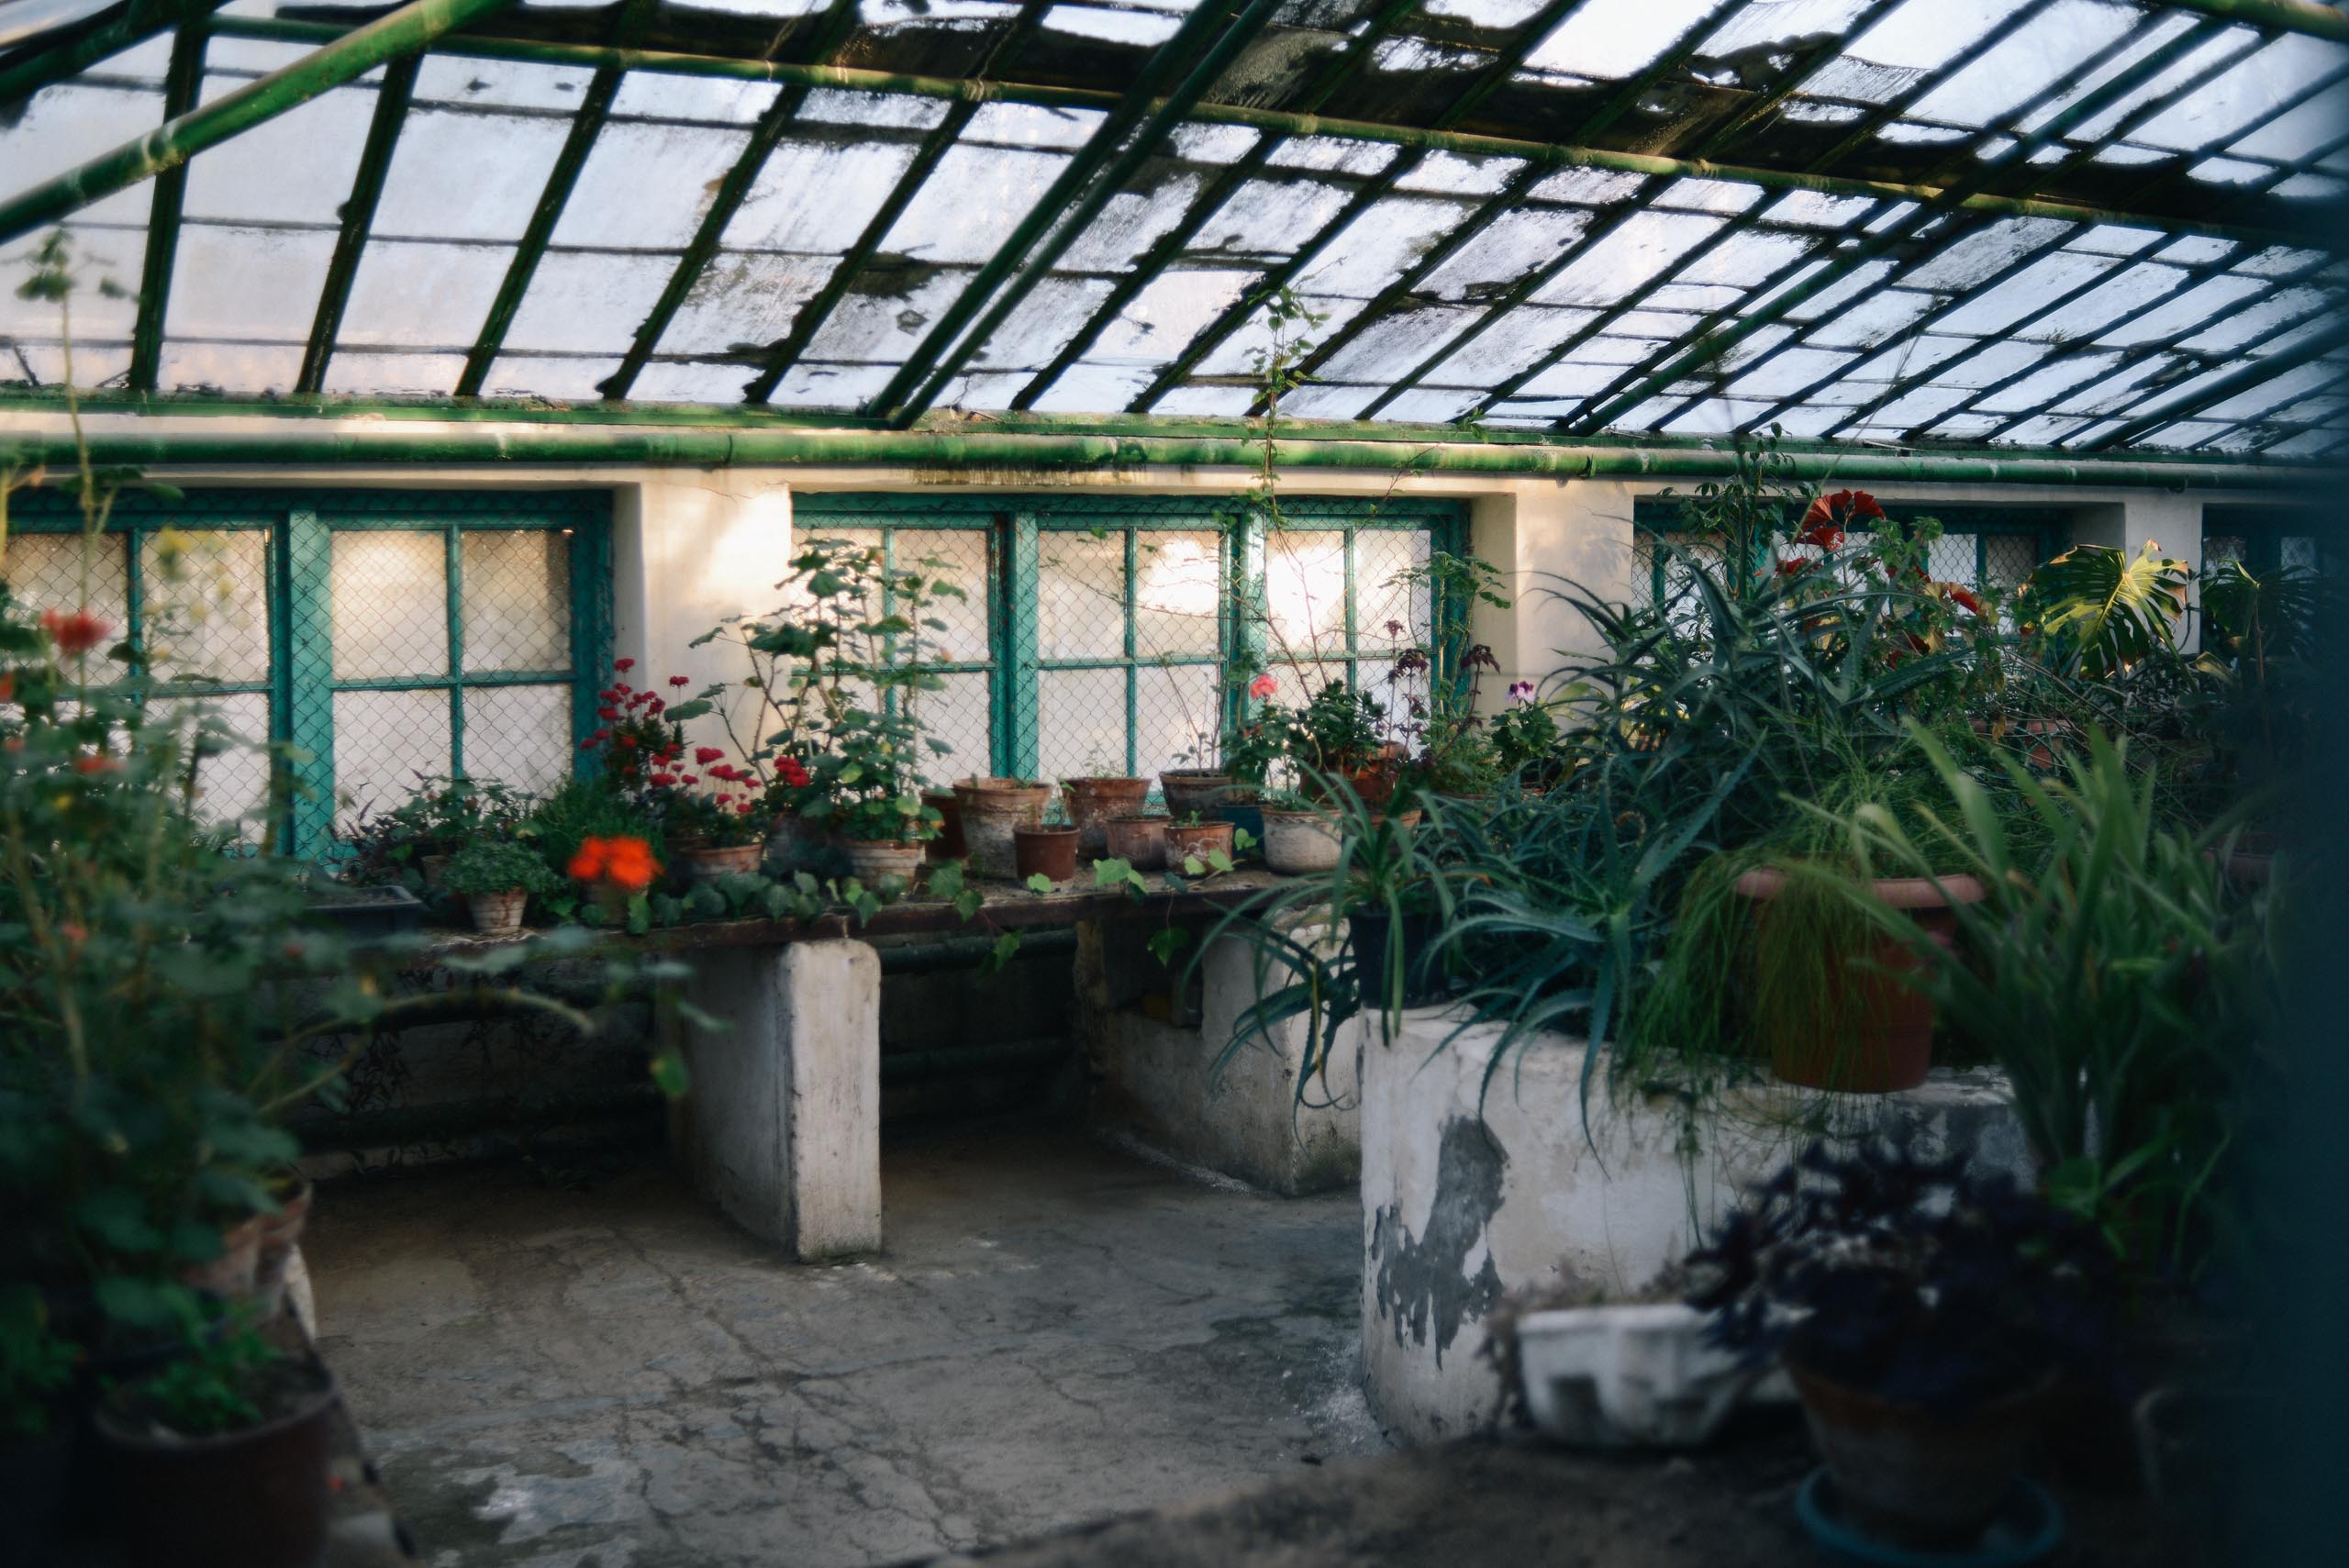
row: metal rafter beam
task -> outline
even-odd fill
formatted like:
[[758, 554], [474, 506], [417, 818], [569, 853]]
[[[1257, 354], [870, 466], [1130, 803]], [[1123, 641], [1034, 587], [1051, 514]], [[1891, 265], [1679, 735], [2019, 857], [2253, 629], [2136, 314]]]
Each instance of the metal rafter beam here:
[[[1782, 318], [1798, 305], [1833, 285], [1862, 266], [1915, 238], [1927, 225], [1963, 206], [1965, 199], [1986, 192], [2010, 168], [2021, 166], [2031, 152], [2055, 140], [2154, 76], [2221, 29], [2218, 23], [2199, 23], [2147, 54], [2043, 124], [2025, 132], [2021, 124], [2142, 39], [2143, 28], [2132, 29], [2056, 79], [1982, 132], [1972, 146], [1976, 150], [1994, 136], [2014, 139], [2011, 156], [1986, 167], [1939, 199], [1923, 203], [1911, 219], [1887, 227], [1807, 281], [1778, 292], [1768, 306], [1751, 315], [1719, 311], [1698, 330], [1695, 343], [1668, 356], [1666, 363], [1622, 390], [1621, 375], [1592, 396], [1575, 428], [1602, 428], [1760, 329]], [[1744, 368], [1749, 372], [1780, 350], [1773, 349]]]
[[2151, 432], [2183, 420], [2349, 344], [2349, 323], [2339, 323], [2279, 353], [2252, 361], [2187, 395], [2176, 392], [2155, 395], [2183, 396], [2180, 400], [2128, 418], [2116, 428], [2077, 446], [2081, 451], [2099, 451], [2132, 442]]
[[[1629, 204], [1592, 227], [1575, 245], [1514, 284], [1452, 342], [1428, 356], [1371, 405], [1368, 412], [1375, 412], [1420, 382], [1455, 350], [1533, 296], [1578, 259], [1643, 209], [1640, 205]], [[1942, 67], [1873, 111], [1854, 134], [1870, 136], [2049, 7], [2055, 0], [2038, 0], [2019, 8], [1944, 62]], [[1509, 397], [1561, 361], [1593, 334], [1581, 329], [1537, 358], [1529, 367], [1486, 392], [1474, 407], [1480, 414]], [[1809, 172], [1824, 172], [1836, 154], [1832, 152], [1811, 163]], [[1674, 272], [1685, 270], [1692, 258], [1682, 257]], [[1729, 232], [1714, 236], [1714, 243], [1727, 243]]]
[[2218, 19], [2245, 24], [2265, 29], [2295, 32], [2342, 42], [2349, 42], [2349, 13], [2314, 0], [2160, 0], [2155, 7], [2188, 10]]
[[[1095, 344], [1102, 331], [1172, 262], [1183, 254], [1203, 227], [1240, 188], [1264, 170], [1281, 139], [1266, 132], [1248, 152], [1207, 183], [1180, 222], [1139, 260], [1046, 368], [1034, 376], [1013, 398], [1011, 407], [1026, 410]], [[1423, 0], [1390, 0], [1350, 47], [1330, 61], [1295, 99], [1299, 112], [1313, 114], [1368, 63], [1376, 47], [1403, 18], [1418, 11]], [[1524, 27], [1527, 34], [1540, 28], [1542, 36], [1587, 0], [1553, 0]], [[1536, 38], [1523, 43], [1527, 53], [1541, 41]]]
[[411, 0], [410, 4], [340, 37], [295, 62], [178, 117], [0, 204], [0, 244], [6, 244], [115, 193], [185, 162], [197, 153], [297, 106], [393, 59], [418, 51], [438, 38], [501, 9], [512, 0]]
[[[771, 154], [788, 132], [809, 89], [804, 84], [786, 86], [758, 119], [740, 157], [721, 181], [702, 220], [618, 367], [597, 388], [607, 399], [624, 399], [693, 288], [719, 248], [723, 236]], [[837, 49], [853, 28], [858, 17], [858, 0], [834, 0], [818, 30], [814, 53], [818, 61]]]
[[43, 47], [37, 41], [21, 48], [8, 63], [0, 64], [0, 116], [4, 117], [44, 88], [71, 78], [111, 56], [138, 44], [181, 21], [183, 12], [207, 13], [228, 0], [200, 0], [192, 8], [177, 0], [133, 0], [109, 19], [91, 18], [65, 38]]
[[2349, 367], [2345, 367], [2310, 386], [2287, 395], [2265, 412], [2234, 420], [2227, 428], [2200, 439], [2182, 450], [2192, 454], [2211, 451], [2217, 443], [2236, 431], [2261, 427], [2271, 428], [2248, 450], [2257, 453], [2295, 436], [2329, 429], [2326, 420], [2342, 411], [2338, 407], [2311, 417], [2294, 419], [2283, 417], [2285, 411], [2308, 400], [2332, 396], [2344, 383], [2349, 383]]
[[302, 395], [321, 392], [356, 273], [401, 131], [405, 126], [421, 60], [413, 53], [393, 61], [386, 67], [349, 197], [341, 207], [341, 226], [326, 276], [295, 390]]
[[[941, 315], [869, 407], [895, 422], [909, 421], [930, 405], [954, 373], [976, 352], [1115, 193], [1215, 81], [1230, 60], [1271, 20], [1278, 0], [1200, 0], [1174, 36], [1152, 53], [1128, 96], [1105, 118], [997, 250]], [[1175, 84], [1172, 97], [1158, 100], [1163, 86]]]
[[[163, 331], [173, 272], [187, 172], [184, 166], [159, 174], [151, 195], [128, 384], [136, 391], [152, 390], [158, 383]], [[203, 18], [209, 6], [188, 6], [174, 37], [165, 80], [164, 118], [168, 119], [188, 112], [199, 101], [207, 39]]]

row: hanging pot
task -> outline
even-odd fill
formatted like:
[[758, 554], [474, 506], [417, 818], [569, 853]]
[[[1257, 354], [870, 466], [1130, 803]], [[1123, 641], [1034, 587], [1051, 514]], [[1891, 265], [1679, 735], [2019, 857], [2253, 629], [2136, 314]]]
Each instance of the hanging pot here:
[[[1892, 938], [1871, 934], [1860, 951], [1844, 957], [1830, 973], [1829, 984], [1809, 1008], [1756, 1020], [1777, 1078], [1791, 1084], [1847, 1093], [1884, 1094], [1914, 1088], [1930, 1071], [1935, 1013], [1931, 1000], [1898, 978], [1920, 968], [1917, 957]], [[1952, 903], [1975, 903], [1987, 895], [1979, 881], [1954, 874], [1935, 881], [1928, 878], [1877, 879], [1869, 885], [1877, 900], [1910, 915], [1943, 949], [1954, 944], [1956, 926]], [[1780, 869], [1765, 867], [1745, 873], [1735, 884], [1736, 892], [1752, 902], [1755, 951], [1789, 880]], [[1848, 1032], [1837, 1025], [1845, 1018], [1853, 1022]]]
[[1081, 833], [1074, 827], [1020, 827], [1014, 830], [1016, 874], [1023, 881], [1040, 873], [1054, 884], [1065, 884], [1075, 878]]
[[1149, 792], [1149, 780], [1132, 777], [1093, 777], [1063, 780], [1062, 789], [1067, 813], [1078, 834], [1078, 854], [1094, 859], [1108, 854], [1106, 825], [1112, 818], [1134, 816], [1141, 811]]
[[1105, 824], [1108, 857], [1124, 860], [1136, 870], [1161, 870], [1166, 864], [1168, 821], [1167, 817], [1134, 816], [1112, 819]]
[[273, 1414], [255, 1427], [193, 1439], [163, 1431], [137, 1416], [136, 1391], [100, 1405], [93, 1416], [97, 1435], [110, 1454], [115, 1506], [128, 1530], [128, 1562], [141, 1568], [315, 1568], [325, 1547], [328, 1498], [328, 1457], [335, 1384], [316, 1362], [294, 1362], [285, 1364]]

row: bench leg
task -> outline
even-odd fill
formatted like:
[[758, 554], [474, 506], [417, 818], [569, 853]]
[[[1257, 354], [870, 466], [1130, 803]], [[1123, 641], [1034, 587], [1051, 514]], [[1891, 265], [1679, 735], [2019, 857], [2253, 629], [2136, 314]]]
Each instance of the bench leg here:
[[872, 1251], [881, 1247], [879, 1035], [880, 969], [877, 953], [863, 941], [835, 940], [694, 952], [688, 1000], [725, 1023], [724, 1031], [688, 1030], [685, 1050], [692, 1084], [672, 1118], [673, 1142], [698, 1190], [745, 1228], [805, 1262]]

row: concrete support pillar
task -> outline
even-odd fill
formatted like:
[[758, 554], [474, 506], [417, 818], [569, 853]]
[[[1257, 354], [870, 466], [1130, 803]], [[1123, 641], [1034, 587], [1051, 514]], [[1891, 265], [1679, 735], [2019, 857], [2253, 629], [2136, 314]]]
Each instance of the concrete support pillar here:
[[[2158, 492], [2125, 494], [2121, 499], [2082, 507], [2074, 517], [2073, 543], [2113, 547], [2132, 558], [2150, 541], [2164, 554], [2184, 562], [2190, 571], [2199, 572], [2202, 562], [2203, 498], [2198, 495]], [[2194, 623], [2186, 628], [2186, 645], [2190, 651], [2196, 644]]]
[[1498, 707], [1510, 683], [1528, 679], [1539, 684], [1563, 662], [1565, 655], [1597, 651], [1598, 641], [1589, 623], [1556, 593], [1571, 585], [1606, 601], [1629, 599], [1633, 594], [1633, 488], [1626, 484], [1599, 481], [1521, 481], [1471, 504], [1471, 550], [1501, 571], [1512, 606], [1508, 611], [1478, 604], [1471, 618], [1476, 639], [1492, 649], [1502, 671], [1485, 686], [1485, 706]]
[[874, 948], [852, 940], [710, 951], [691, 954], [687, 1000], [728, 1025], [724, 1032], [693, 1031], [685, 1041], [691, 1088], [672, 1117], [672, 1143], [699, 1191], [746, 1229], [805, 1262], [874, 1251], [881, 1246], [879, 1029], [880, 964]]

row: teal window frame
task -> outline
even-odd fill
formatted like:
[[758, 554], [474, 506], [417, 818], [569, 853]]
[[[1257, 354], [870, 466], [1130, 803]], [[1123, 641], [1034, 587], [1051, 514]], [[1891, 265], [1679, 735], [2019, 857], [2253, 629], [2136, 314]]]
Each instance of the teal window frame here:
[[[451, 773], [463, 773], [464, 692], [495, 685], [569, 685], [573, 767], [582, 765], [578, 748], [596, 727], [596, 693], [607, 683], [613, 655], [610, 501], [603, 492], [408, 492], [206, 489], [170, 498], [139, 492], [120, 496], [106, 521], [107, 535], [127, 537], [128, 637], [135, 641], [145, 634], [143, 559], [145, 538], [173, 527], [196, 531], [261, 531], [266, 533], [269, 673], [266, 681], [206, 683], [188, 695], [267, 694], [276, 784], [290, 788], [280, 848], [314, 859], [333, 852], [336, 810], [332, 697], [342, 691], [445, 690], [449, 695]], [[440, 532], [447, 560], [448, 669], [437, 674], [344, 680], [333, 673], [330, 572], [334, 533], [368, 530]], [[463, 669], [462, 539], [465, 533], [494, 530], [567, 531], [572, 541], [569, 559], [571, 658], [562, 667], [534, 671], [467, 672]], [[27, 533], [79, 534], [84, 523], [70, 495], [43, 489], [18, 496], [11, 506], [10, 528]]]
[[[2034, 565], [2046, 562], [2070, 545], [2071, 519], [2058, 509], [2016, 509], [1900, 502], [1884, 504], [1891, 519], [1909, 524], [1929, 517], [1943, 524], [1944, 538], [1971, 537], [1974, 542], [1976, 584], [1988, 575], [1990, 542], [1994, 538], [2021, 538], [2031, 540]], [[1676, 527], [1685, 515], [1683, 503], [1657, 497], [1639, 497], [1634, 502], [1634, 532], [1646, 538], [1670, 539], [1685, 536], [1686, 530]], [[1661, 606], [1667, 597], [1663, 559], [1649, 551], [1650, 602]], [[1757, 573], [1771, 569], [1767, 548], [1758, 549], [1747, 570]]]
[[[1053, 672], [1119, 670], [1124, 673], [1125, 765], [1130, 773], [1138, 765], [1141, 673], [1163, 666], [1226, 668], [1244, 654], [1262, 655], [1237, 605], [1243, 573], [1263, 573], [1261, 527], [1231, 497], [1212, 495], [1141, 497], [1074, 494], [939, 496], [868, 492], [796, 492], [794, 496], [795, 543], [850, 529], [880, 531], [886, 562], [896, 563], [901, 538], [926, 530], [985, 531], [988, 571], [985, 592], [990, 657], [987, 661], [941, 663], [941, 673], [985, 671], [988, 676], [990, 771], [998, 776], [1036, 777], [1041, 767], [1040, 676]], [[1041, 568], [1049, 538], [1067, 534], [1123, 537], [1125, 562], [1121, 599], [1124, 646], [1119, 655], [1045, 659], [1039, 650]], [[1151, 532], [1213, 532], [1221, 539], [1217, 648], [1213, 654], [1152, 655], [1138, 650], [1136, 568], [1139, 550]], [[1388, 496], [1381, 498], [1285, 497], [1281, 505], [1289, 525], [1300, 531], [1341, 533], [1346, 588], [1345, 650], [1342, 661], [1349, 682], [1360, 685], [1364, 658], [1357, 618], [1360, 539], [1372, 531], [1425, 531], [1432, 551], [1459, 554], [1468, 547], [1465, 505], [1451, 500]], [[1465, 607], [1446, 602], [1434, 607], [1439, 619], [1465, 614]]]
[[[2312, 508], [2283, 506], [2206, 506], [2202, 524], [2202, 562], [2206, 570], [2216, 564], [2210, 548], [2213, 540], [2241, 539], [2241, 564], [2254, 575], [2266, 576], [2283, 566], [2283, 545], [2288, 539], [2311, 539], [2319, 573], [2331, 577], [2342, 573], [2343, 555], [2338, 531], [2321, 513]], [[2230, 554], [2216, 559], [2236, 559]]]

